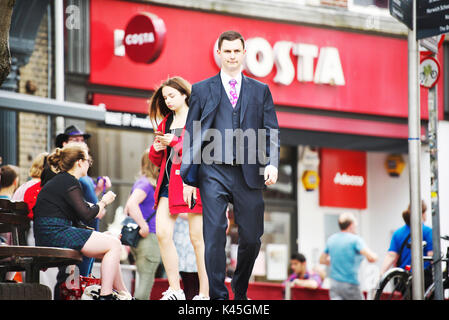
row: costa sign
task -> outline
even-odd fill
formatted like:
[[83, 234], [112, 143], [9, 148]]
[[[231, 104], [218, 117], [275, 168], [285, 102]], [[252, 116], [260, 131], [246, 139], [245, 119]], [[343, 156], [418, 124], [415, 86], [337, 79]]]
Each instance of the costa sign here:
[[366, 177], [366, 152], [344, 150], [325, 148], [321, 148], [320, 153], [320, 206], [339, 207], [347, 208], [366, 209], [367, 194]]
[[133, 17], [129, 22], [126, 27], [123, 37], [126, 55], [135, 62], [148, 64], [154, 62], [161, 54], [164, 44], [166, 32], [164, 21], [154, 14], [146, 12], [143, 12]]
[[[345, 86], [345, 79], [338, 49], [334, 47], [322, 47], [320, 50], [317, 45], [304, 43], [296, 43], [289, 41], [277, 41], [272, 48], [270, 44], [266, 39], [259, 37], [246, 39], [246, 55], [244, 63], [245, 70], [256, 77], [262, 78], [268, 76], [272, 71], [275, 66], [276, 72], [273, 82], [288, 86], [295, 80], [295, 67], [291, 57], [291, 52], [297, 59], [296, 79], [300, 82], [313, 82], [317, 84], [324, 84], [341, 86]], [[217, 53], [218, 45], [218, 39], [214, 47], [214, 56], [217, 66], [221, 67], [220, 59]], [[317, 59], [316, 67], [314, 70], [315, 59]]]
[[[235, 30], [241, 33], [247, 41], [246, 74], [269, 85], [275, 105], [289, 107], [333, 111], [343, 114], [348, 113], [406, 118], [408, 114], [407, 40], [402, 38], [339, 30], [334, 28], [323, 28], [223, 14], [163, 5], [155, 5], [143, 1], [91, 0], [90, 44], [91, 48], [89, 83], [142, 90], [153, 90], [168, 76], [180, 75], [192, 84], [217, 74], [219, 69], [212, 53], [218, 36], [225, 30]], [[150, 30], [138, 30], [125, 34], [124, 30], [134, 16], [141, 12], [151, 12], [163, 20], [167, 30], [160, 56], [152, 62], [138, 63], [130, 59], [130, 48], [124, 46], [139, 48], [158, 43], [158, 32], [153, 32], [154, 42]], [[422, 88], [421, 93], [421, 119], [428, 119], [427, 105], [428, 90]], [[443, 118], [444, 90], [438, 90], [439, 118]], [[438, 87], [444, 87], [444, 77], [438, 77]]]

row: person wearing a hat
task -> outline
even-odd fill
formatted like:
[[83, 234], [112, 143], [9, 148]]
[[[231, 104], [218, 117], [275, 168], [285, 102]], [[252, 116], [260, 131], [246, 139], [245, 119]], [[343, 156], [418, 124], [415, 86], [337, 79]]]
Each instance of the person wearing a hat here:
[[75, 125], [70, 125], [72, 126], [67, 127], [64, 132], [59, 134], [56, 136], [55, 143], [56, 147], [61, 148], [67, 143], [70, 142], [86, 142], [88, 138], [89, 139], [91, 135], [87, 133], [83, 132]]
[[[85, 176], [78, 179], [81, 185], [83, 190], [84, 197], [86, 201], [94, 204], [98, 202], [98, 196], [107, 189], [111, 187], [111, 183], [109, 177], [105, 176], [99, 177], [95, 184], [93, 178]], [[70, 125], [65, 129], [63, 133], [58, 134], [55, 139], [55, 143], [56, 147], [61, 148], [67, 144], [73, 142], [79, 142], [87, 144], [87, 140], [92, 136], [88, 133], [84, 132], [75, 125]], [[78, 265], [81, 277], [82, 276], [88, 277], [91, 273], [93, 264], [95, 259], [86, 257], [83, 257], [83, 261]], [[65, 281], [67, 275], [64, 270], [60, 270], [58, 277], [58, 282], [55, 289], [55, 297], [57, 292], [59, 292], [59, 284]], [[99, 219], [96, 218], [87, 226], [95, 229], [97, 232], [99, 229]]]

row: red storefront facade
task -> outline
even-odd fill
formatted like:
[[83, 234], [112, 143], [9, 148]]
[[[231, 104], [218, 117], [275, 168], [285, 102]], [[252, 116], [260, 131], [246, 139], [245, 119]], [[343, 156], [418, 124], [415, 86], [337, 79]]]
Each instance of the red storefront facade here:
[[[245, 73], [269, 84], [276, 105], [391, 117], [406, 118], [408, 111], [407, 40], [366, 34], [289, 24], [174, 8], [118, 1], [93, 0], [91, 4], [91, 72], [89, 81], [96, 84], [152, 90], [163, 80], [170, 76], [179, 75], [193, 83], [215, 75], [219, 70], [213, 55], [215, 42], [222, 31], [232, 29], [239, 31], [247, 40], [262, 39], [261, 46], [253, 50], [259, 50], [259, 54], [264, 52], [263, 43], [269, 43], [275, 52], [272, 63], [265, 63], [268, 74], [262, 77], [255, 77], [246, 69]], [[126, 56], [114, 56], [114, 34], [119, 30], [125, 30], [132, 18], [143, 12], [155, 14], [165, 23], [166, 34], [160, 56], [154, 61], [148, 64], [135, 62]], [[335, 57], [326, 58], [332, 50], [337, 53], [345, 83], [338, 85], [316, 83], [320, 80], [320, 65], [334, 67]], [[287, 86], [274, 79], [286, 73], [293, 67], [296, 76]], [[426, 119], [427, 92], [423, 89], [421, 93], [422, 118]], [[313, 62], [312, 78], [305, 76], [302, 81], [298, 79]], [[287, 53], [280, 48], [287, 41], [292, 49]], [[442, 84], [442, 76], [438, 84]]]

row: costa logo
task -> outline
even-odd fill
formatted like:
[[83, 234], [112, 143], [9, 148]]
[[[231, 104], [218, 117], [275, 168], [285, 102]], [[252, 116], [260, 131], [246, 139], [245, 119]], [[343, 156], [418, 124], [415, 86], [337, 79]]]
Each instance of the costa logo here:
[[128, 34], [125, 39], [125, 43], [129, 46], [130, 45], [141, 45], [147, 43], [153, 43], [155, 40], [154, 33], [150, 32], [152, 33], [131, 34]]
[[124, 37], [124, 43], [126, 55], [132, 60], [139, 63], [146, 63], [146, 64], [154, 62], [161, 54], [165, 41], [166, 29], [164, 21], [153, 13], [143, 12], [133, 17], [129, 22], [125, 30]]

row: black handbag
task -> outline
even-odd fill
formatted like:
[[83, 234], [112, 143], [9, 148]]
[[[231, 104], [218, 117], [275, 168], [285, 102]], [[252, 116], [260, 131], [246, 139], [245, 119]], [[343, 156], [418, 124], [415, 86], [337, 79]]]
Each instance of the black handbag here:
[[[140, 228], [136, 222], [129, 216], [124, 219], [122, 223], [123, 225], [121, 232], [121, 241], [123, 245], [125, 245], [136, 248], [141, 237], [139, 233]], [[156, 212], [154, 212], [146, 221], [147, 223], [152, 219]]]

